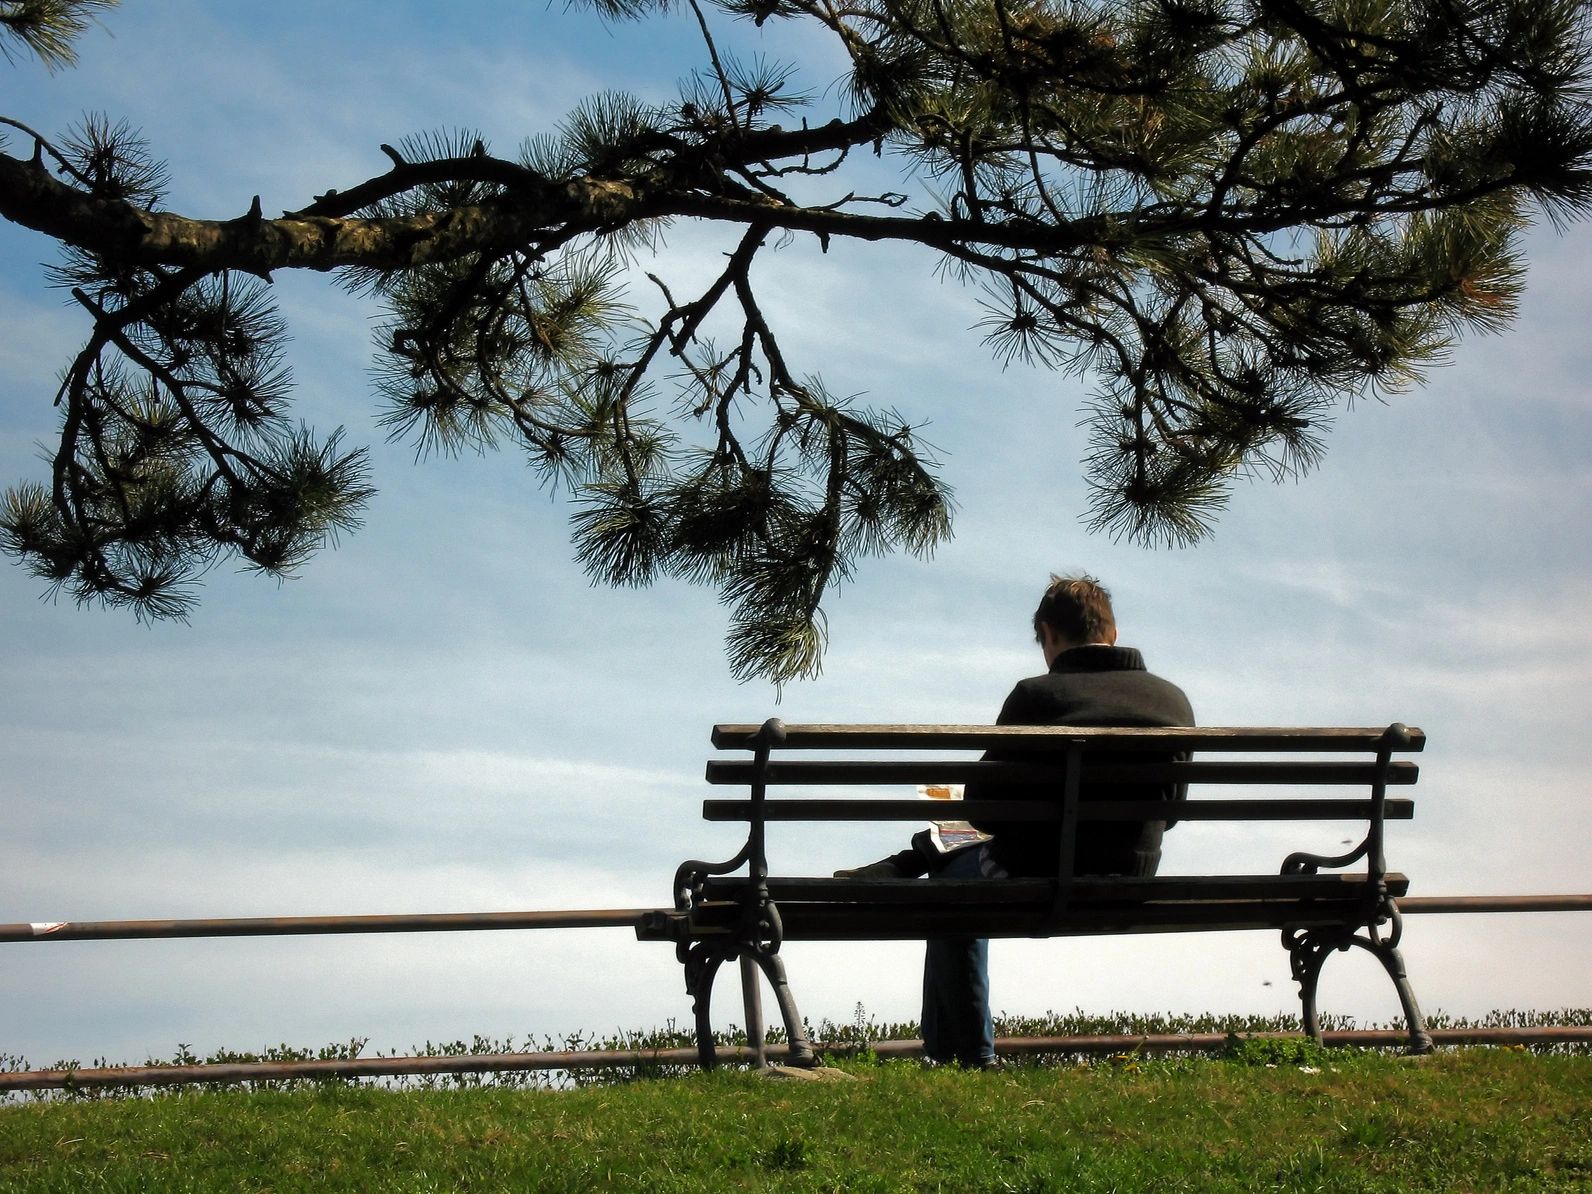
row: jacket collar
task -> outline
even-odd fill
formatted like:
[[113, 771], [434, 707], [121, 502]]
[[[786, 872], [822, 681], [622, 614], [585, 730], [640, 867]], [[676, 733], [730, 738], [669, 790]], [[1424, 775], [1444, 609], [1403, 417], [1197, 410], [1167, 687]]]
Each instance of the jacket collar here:
[[1058, 655], [1050, 667], [1050, 673], [1113, 671], [1131, 670], [1138, 671], [1146, 670], [1142, 655], [1137, 648], [1093, 644], [1072, 648]]

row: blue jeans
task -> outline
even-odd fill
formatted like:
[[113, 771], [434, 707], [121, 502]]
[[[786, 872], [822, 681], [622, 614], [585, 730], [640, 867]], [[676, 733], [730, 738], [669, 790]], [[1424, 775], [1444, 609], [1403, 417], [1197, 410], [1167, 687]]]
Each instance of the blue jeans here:
[[[956, 1062], [974, 1067], [995, 1060], [994, 1031], [988, 991], [988, 939], [966, 937], [930, 938], [926, 943], [921, 1027], [926, 1057], [941, 1063]], [[937, 878], [982, 878], [983, 846], [962, 849], [948, 856], [945, 865], [935, 872]]]

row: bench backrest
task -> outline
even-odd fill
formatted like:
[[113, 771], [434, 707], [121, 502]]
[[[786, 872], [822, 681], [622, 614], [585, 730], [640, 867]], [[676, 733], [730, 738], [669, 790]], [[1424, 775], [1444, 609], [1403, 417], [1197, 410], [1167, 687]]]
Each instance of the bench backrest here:
[[[1367, 836], [1357, 849], [1339, 858], [1291, 855], [1283, 870], [1308, 871], [1319, 865], [1345, 865], [1363, 856], [1372, 880], [1383, 875], [1382, 821], [1413, 816], [1413, 801], [1386, 797], [1387, 787], [1415, 784], [1419, 768], [1392, 755], [1423, 750], [1425, 733], [1396, 723], [1384, 728], [1175, 728], [1030, 726], [785, 724], [775, 719], [760, 725], [715, 725], [712, 743], [721, 749], [751, 751], [751, 760], [710, 760], [706, 777], [711, 784], [746, 786], [751, 799], [705, 801], [706, 819], [750, 823], [746, 854], [753, 877], [766, 877], [765, 826], [768, 821], [929, 820], [922, 800], [766, 799], [769, 787], [982, 783], [1052, 792], [1054, 797], [977, 803], [978, 820], [1056, 822], [1060, 883], [1070, 880], [1078, 822], [1112, 820], [1365, 820]], [[1364, 798], [1187, 799], [1174, 805], [1141, 799], [1146, 785], [1353, 786], [1369, 790]], [[937, 756], [909, 758], [905, 752], [994, 752], [1000, 759]], [[1113, 789], [1139, 794], [1139, 799], [1112, 798]], [[844, 758], [857, 750], [887, 757]]]

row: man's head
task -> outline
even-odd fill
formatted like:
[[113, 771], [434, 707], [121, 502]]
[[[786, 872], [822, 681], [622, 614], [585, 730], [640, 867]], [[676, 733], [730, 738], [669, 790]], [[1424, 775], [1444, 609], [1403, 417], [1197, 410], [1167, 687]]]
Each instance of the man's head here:
[[1117, 633], [1110, 595], [1095, 578], [1085, 575], [1070, 577], [1052, 575], [1051, 581], [1033, 616], [1035, 635], [1045, 653], [1047, 665], [1061, 652], [1076, 646], [1116, 643]]

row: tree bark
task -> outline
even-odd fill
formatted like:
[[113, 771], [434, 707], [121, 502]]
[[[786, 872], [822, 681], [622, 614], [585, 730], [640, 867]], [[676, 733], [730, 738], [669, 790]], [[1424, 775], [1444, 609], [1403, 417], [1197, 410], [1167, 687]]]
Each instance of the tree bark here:
[[60, 241], [130, 265], [167, 265], [211, 270], [236, 269], [264, 275], [276, 269], [293, 268], [325, 271], [347, 266], [397, 270], [530, 243], [554, 229], [572, 225], [585, 228], [628, 223], [652, 214], [637, 184], [588, 179], [553, 184], [524, 171], [512, 197], [439, 213], [393, 218], [341, 218], [294, 214], [271, 220], [252, 214], [229, 221], [198, 220], [163, 211], [146, 211], [124, 201], [93, 195], [54, 179], [41, 160], [25, 161], [0, 153], [0, 216]]

